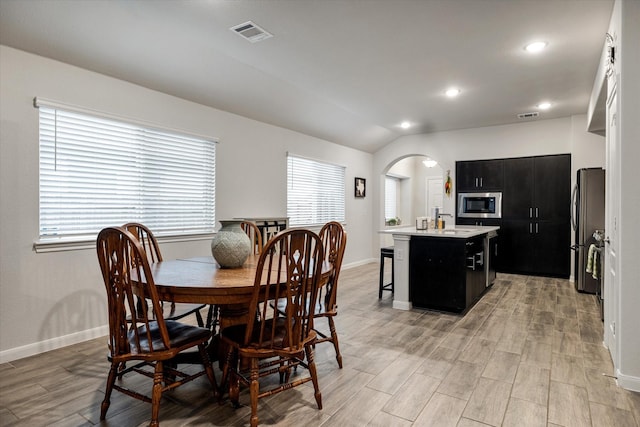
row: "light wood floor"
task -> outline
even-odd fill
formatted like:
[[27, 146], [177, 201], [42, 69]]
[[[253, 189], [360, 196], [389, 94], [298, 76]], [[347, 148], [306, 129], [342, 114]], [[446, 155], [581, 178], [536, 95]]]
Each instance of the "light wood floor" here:
[[[331, 344], [318, 345], [316, 352], [324, 409], [317, 410], [310, 383], [260, 401], [259, 414], [261, 425], [272, 426], [547, 426], [638, 426], [640, 422], [640, 395], [615, 387], [609, 354], [602, 346], [603, 327], [593, 295], [577, 294], [569, 281], [525, 276], [499, 275], [495, 285], [465, 317], [422, 310], [400, 311], [391, 308], [392, 300], [389, 293], [377, 300], [378, 263], [342, 271], [339, 295], [340, 312], [337, 321], [345, 369], [338, 369]], [[87, 426], [99, 424], [99, 413], [108, 365], [106, 359], [106, 337], [0, 366], [0, 426]], [[220, 405], [213, 399], [205, 379], [201, 378], [170, 393], [163, 400], [159, 416], [162, 425], [240, 426], [248, 424], [249, 402], [246, 389], [241, 395], [242, 408], [233, 409], [228, 401]], [[114, 391], [105, 426], [146, 426], [150, 416], [150, 406]], [[137, 375], [127, 380], [139, 381]]]

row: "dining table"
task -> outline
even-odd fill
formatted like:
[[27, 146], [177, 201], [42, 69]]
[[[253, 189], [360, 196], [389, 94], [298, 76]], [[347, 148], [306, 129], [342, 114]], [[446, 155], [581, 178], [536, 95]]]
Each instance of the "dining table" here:
[[[251, 254], [240, 268], [222, 268], [212, 256], [206, 256], [168, 260], [152, 263], [150, 267], [159, 299], [168, 302], [205, 304], [215, 306], [218, 310], [218, 330], [237, 324], [248, 323], [248, 308], [252, 297], [259, 256]], [[333, 268], [330, 262], [324, 259], [318, 287], [323, 286], [329, 279]], [[218, 358], [217, 350], [215, 345], [215, 324], [213, 324], [214, 339], [209, 349], [209, 353], [212, 359]]]

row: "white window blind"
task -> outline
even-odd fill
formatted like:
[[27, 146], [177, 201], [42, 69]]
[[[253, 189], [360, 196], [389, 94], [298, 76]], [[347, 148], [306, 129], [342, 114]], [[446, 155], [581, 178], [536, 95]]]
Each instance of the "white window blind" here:
[[386, 176], [385, 179], [385, 220], [397, 217], [397, 191], [398, 179]]
[[330, 221], [345, 222], [345, 167], [333, 164], [321, 162], [288, 154], [288, 164], [287, 175], [288, 179], [287, 196], [287, 214], [290, 226], [305, 226], [320, 225]]
[[39, 198], [40, 240], [59, 237], [81, 240], [97, 234], [102, 228], [134, 221], [144, 223], [157, 235], [182, 235], [214, 232], [215, 221], [215, 141], [197, 138], [73, 111], [69, 111], [38, 104], [39, 109], [40, 159], [40, 189]]

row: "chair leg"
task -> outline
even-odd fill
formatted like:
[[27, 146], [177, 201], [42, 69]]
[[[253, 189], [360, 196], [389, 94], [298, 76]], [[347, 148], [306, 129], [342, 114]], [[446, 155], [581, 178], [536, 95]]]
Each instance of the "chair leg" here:
[[151, 418], [150, 427], [159, 427], [159, 415], [160, 403], [162, 395], [163, 388], [162, 384], [164, 377], [164, 369], [162, 361], [156, 362], [154, 375], [153, 379], [152, 398], [152, 411]]
[[255, 358], [251, 358], [250, 379], [251, 416], [250, 421], [251, 427], [258, 427], [258, 418], [257, 414], [258, 406], [259, 384], [259, 359]]
[[383, 286], [384, 274], [384, 262], [385, 257], [381, 256], [380, 263], [380, 268], [379, 287], [379, 299], [383, 298], [382, 297]]
[[119, 363], [112, 363], [108, 376], [107, 381], [104, 399], [101, 406], [100, 420], [104, 420], [107, 412], [110, 405], [110, 397], [112, 392], [116, 377], [118, 376], [118, 371]]
[[[234, 354], [235, 352], [233, 347], [229, 346], [228, 350], [227, 350], [225, 359], [224, 363], [222, 367], [222, 375], [220, 388], [219, 399], [221, 400], [223, 396], [226, 385], [230, 377], [229, 374], [231, 368], [232, 373], [236, 366], [232, 364], [236, 358]], [[220, 343], [224, 342], [221, 339]]]
[[313, 349], [311, 345], [306, 345], [305, 348], [309, 372], [311, 376], [314, 389], [314, 394], [317, 405], [319, 410], [323, 409], [322, 408], [322, 398], [321, 393], [319, 387], [318, 379], [316, 367], [314, 359], [314, 353]]
[[394, 294], [394, 286], [395, 288], [394, 281], [395, 275], [394, 271], [395, 267], [395, 259], [394, 261], [395, 256], [393, 257], [391, 257], [391, 291], [393, 296]]
[[200, 344], [198, 347], [204, 368], [207, 376], [212, 386], [213, 390], [214, 396], [218, 396], [219, 392], [217, 388], [217, 385], [214, 372], [209, 357], [207, 350], [204, 344]]
[[340, 369], [342, 369], [343, 366], [342, 361], [342, 357], [339, 348], [338, 337], [334, 321], [332, 316], [328, 316], [330, 317], [327, 317], [331, 334], [332, 340], [336, 354], [336, 359]]

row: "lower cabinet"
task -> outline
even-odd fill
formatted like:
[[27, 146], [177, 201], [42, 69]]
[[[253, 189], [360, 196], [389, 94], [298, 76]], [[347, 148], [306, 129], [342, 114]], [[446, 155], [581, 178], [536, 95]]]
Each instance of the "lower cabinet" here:
[[484, 235], [468, 239], [450, 238], [412, 237], [410, 243], [410, 265], [409, 269], [410, 295], [413, 306], [448, 311], [461, 312], [472, 306], [479, 298], [485, 289], [486, 279], [484, 267]]
[[[499, 271], [503, 272], [521, 274], [531, 274], [555, 277], [568, 278], [570, 269], [570, 226], [565, 220], [553, 221], [503, 220], [500, 232], [500, 245], [502, 249], [500, 253]], [[507, 251], [503, 248], [512, 248]]]

